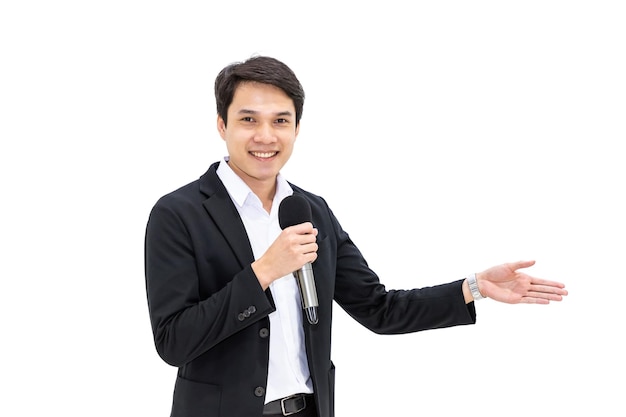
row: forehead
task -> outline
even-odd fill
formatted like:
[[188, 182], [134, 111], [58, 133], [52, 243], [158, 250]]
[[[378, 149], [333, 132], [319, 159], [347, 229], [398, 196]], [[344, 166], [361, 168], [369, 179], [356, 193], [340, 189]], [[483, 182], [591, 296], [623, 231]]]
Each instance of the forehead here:
[[242, 109], [251, 110], [256, 110], [260, 111], [265, 110], [278, 111], [282, 112], [287, 111], [295, 112], [294, 104], [290, 97], [281, 89], [273, 85], [255, 82], [242, 82], [236, 87], [231, 105], [228, 110], [237, 112]]

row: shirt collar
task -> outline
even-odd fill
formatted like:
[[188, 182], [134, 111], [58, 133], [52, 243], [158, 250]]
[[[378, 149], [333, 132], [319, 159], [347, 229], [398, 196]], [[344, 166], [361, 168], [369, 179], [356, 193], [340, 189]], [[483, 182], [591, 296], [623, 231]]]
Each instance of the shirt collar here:
[[[243, 207], [247, 200], [250, 198], [258, 201], [258, 197], [254, 194], [247, 184], [232, 170], [228, 163], [229, 157], [227, 156], [221, 160], [217, 170], [217, 175], [223, 183], [234, 203], [241, 207]], [[279, 173], [276, 180], [276, 193], [274, 199], [274, 203], [279, 203], [286, 197], [293, 194], [293, 190], [284, 177]]]

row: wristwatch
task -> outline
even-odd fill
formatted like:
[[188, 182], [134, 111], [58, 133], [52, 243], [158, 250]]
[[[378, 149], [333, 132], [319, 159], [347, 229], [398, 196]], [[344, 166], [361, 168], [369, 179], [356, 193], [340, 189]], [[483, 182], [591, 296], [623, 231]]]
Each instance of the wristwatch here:
[[467, 276], [469, 287], [469, 288], [473, 297], [475, 301], [485, 298], [480, 292], [477, 282], [475, 273], [473, 273]]

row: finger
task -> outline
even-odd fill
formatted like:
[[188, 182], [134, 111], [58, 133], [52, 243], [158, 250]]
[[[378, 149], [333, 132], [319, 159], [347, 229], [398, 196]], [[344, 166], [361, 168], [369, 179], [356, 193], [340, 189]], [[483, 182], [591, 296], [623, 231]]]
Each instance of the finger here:
[[531, 284], [536, 285], [541, 285], [559, 288], [564, 288], [565, 284], [558, 282], [539, 278], [533, 277], [531, 277]]
[[316, 236], [313, 234], [305, 234], [301, 235], [298, 235], [296, 240], [294, 241], [301, 245], [307, 245], [316, 243]]
[[568, 292], [564, 288], [560, 286], [550, 285], [539, 285], [531, 282], [531, 286], [530, 291], [535, 292], [541, 293], [552, 294], [567, 295]]
[[310, 222], [307, 222], [299, 224], [288, 227], [291, 229], [297, 234], [309, 234], [314, 233], [314, 228], [312, 223]]
[[562, 294], [543, 292], [529, 291], [529, 293], [525, 296], [536, 299], [541, 299], [551, 301], [562, 301]]
[[527, 297], [523, 297], [520, 301], [520, 303], [531, 304], [541, 304], [545, 305], [550, 303], [550, 300], [545, 299], [537, 297], [533, 297], [525, 296]]
[[530, 267], [534, 265], [536, 261], [534, 260], [530, 260], [526, 261], [522, 261], [514, 262], [509, 264], [513, 271], [523, 268], [527, 268]]
[[316, 253], [318, 249], [318, 245], [314, 242], [310, 243], [309, 243], [301, 245], [301, 249], [303, 254]]

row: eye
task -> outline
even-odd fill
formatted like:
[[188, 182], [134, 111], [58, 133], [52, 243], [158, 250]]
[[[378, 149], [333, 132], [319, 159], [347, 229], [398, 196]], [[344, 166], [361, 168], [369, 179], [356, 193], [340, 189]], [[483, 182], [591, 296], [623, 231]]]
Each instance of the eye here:
[[242, 118], [241, 117], [241, 121], [246, 122], [254, 122], [254, 119], [251, 117], [247, 116]]
[[278, 119], [276, 121], [277, 124], [284, 124], [289, 123], [289, 120], [282, 118]]

